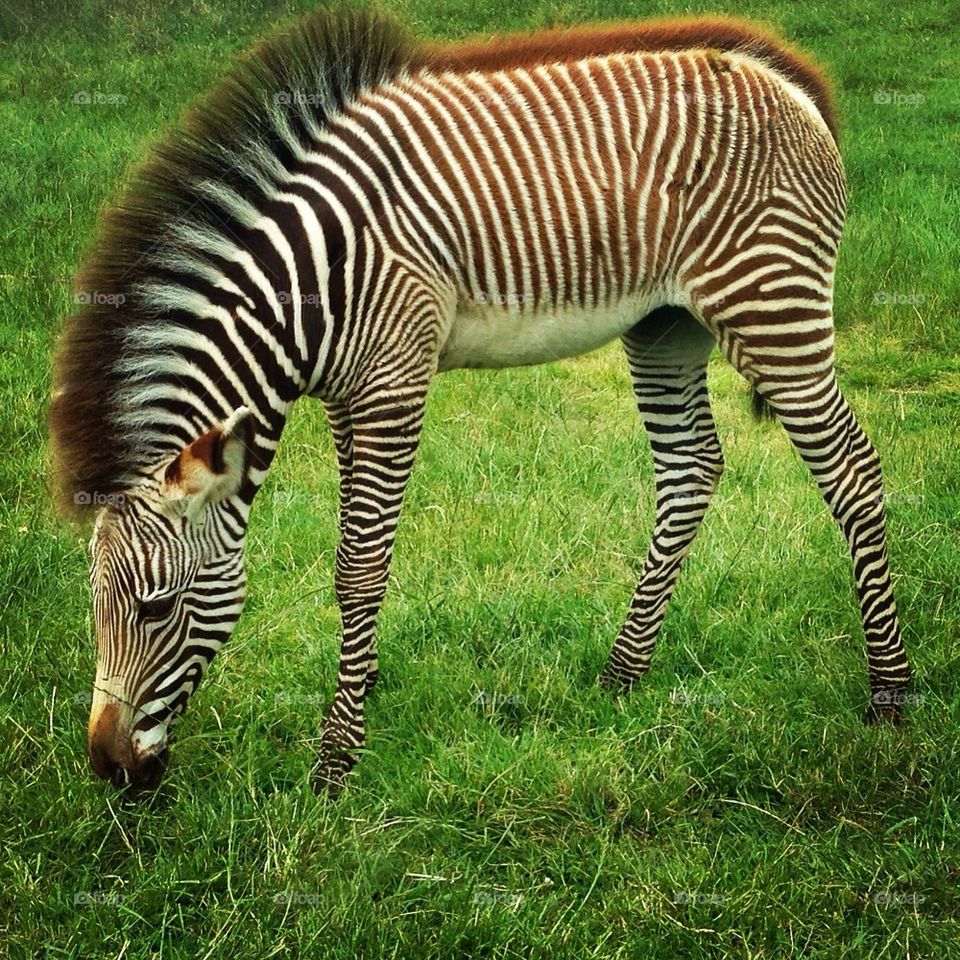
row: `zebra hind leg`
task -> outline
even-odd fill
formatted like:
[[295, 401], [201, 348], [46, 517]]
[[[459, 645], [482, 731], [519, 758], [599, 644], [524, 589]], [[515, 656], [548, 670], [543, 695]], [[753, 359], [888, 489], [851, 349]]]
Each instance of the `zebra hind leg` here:
[[707, 360], [715, 342], [711, 334], [685, 309], [667, 306], [653, 311], [623, 337], [637, 404], [647, 430], [653, 456], [657, 497], [654, 529], [645, 564], [626, 619], [599, 680], [607, 689], [624, 690], [648, 670], [657, 636], [684, 559], [692, 545], [723, 470], [723, 457], [710, 407], [706, 379]]
[[886, 552], [884, 496], [879, 456], [853, 415], [836, 382], [832, 359], [832, 318], [828, 303], [817, 326], [811, 330], [809, 308], [793, 316], [789, 311], [771, 315], [759, 313], [755, 304], [763, 298], [756, 292], [746, 295], [752, 304], [739, 309], [727, 301], [716, 327], [722, 351], [768, 403], [817, 482], [822, 495], [849, 544], [865, 636], [871, 700], [863, 720], [868, 723], [884, 720], [898, 723], [911, 675], [901, 637]]

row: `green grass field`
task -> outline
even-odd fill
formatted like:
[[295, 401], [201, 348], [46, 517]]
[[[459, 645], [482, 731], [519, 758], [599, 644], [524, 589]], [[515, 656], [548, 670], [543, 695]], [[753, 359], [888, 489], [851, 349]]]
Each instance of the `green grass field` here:
[[319, 404], [298, 406], [254, 515], [248, 546], [249, 598], [244, 618], [179, 725], [168, 778], [151, 802], [131, 805], [88, 771], [84, 732], [95, 659], [85, 548], [87, 535], [54, 518], [49, 499], [46, 416], [51, 342], [71, 303], [69, 279], [91, 237], [97, 212], [166, 124], [223, 72], [232, 54], [310, 4], [255, 2], [38, 2], [0, 7], [0, 452], [0, 958], [339, 958], [947, 958], [960, 955], [960, 703], [957, 668], [960, 615], [960, 281], [956, 264], [960, 240], [960, 14], [955, 4], [760, 0], [740, 4], [414, 0], [392, 4], [424, 37], [699, 10], [752, 15], [777, 27], [828, 65], [836, 81], [851, 201], [836, 290], [840, 383], [884, 460], [894, 583], [916, 678], [906, 726], [874, 729], [859, 723], [868, 692], [862, 636], [845, 544], [779, 426], [749, 420], [744, 384], [718, 356], [710, 372], [728, 468], [670, 609], [651, 673], [631, 695], [614, 702], [595, 685], [638, 575], [653, 516], [651, 461], [618, 347], [541, 369], [449, 374], [436, 381], [380, 625], [381, 681], [367, 708], [369, 748], [338, 803], [315, 798], [307, 780], [336, 673], [339, 627], [332, 586], [337, 485], [332, 445]]

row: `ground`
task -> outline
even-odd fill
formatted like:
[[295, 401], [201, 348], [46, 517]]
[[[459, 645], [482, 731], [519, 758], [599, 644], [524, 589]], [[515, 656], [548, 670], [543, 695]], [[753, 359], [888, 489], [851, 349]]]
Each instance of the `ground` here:
[[[316, 799], [307, 780], [337, 665], [337, 618], [332, 589], [336, 480], [332, 443], [318, 405], [298, 406], [254, 513], [248, 550], [249, 608], [181, 724], [168, 780], [153, 802], [131, 806], [89, 773], [84, 724], [95, 662], [83, 531], [68, 527], [50, 511], [45, 422], [51, 342], [71, 302], [69, 279], [90, 239], [97, 210], [168, 122], [223, 71], [230, 56], [308, 3], [43, 1], [0, 8], [0, 121], [0, 718], [0, 957], [332, 957], [769, 958], [949, 957], [960, 934], [960, 770], [957, 636], [960, 623], [960, 471], [957, 466], [960, 372], [958, 12], [930, 0], [892, 6], [880, 0], [752, 2], [708, 9], [754, 16], [775, 26], [829, 66], [836, 81], [851, 208], [837, 276], [838, 378], [884, 461], [894, 582], [916, 678], [904, 727], [862, 727], [867, 694], [862, 636], [844, 543], [779, 426], [749, 420], [744, 384], [717, 356], [710, 375], [728, 468], [669, 612], [651, 674], [632, 695], [613, 701], [595, 682], [635, 584], [653, 517], [650, 457], [618, 348], [542, 368], [445, 374], [434, 389], [381, 622], [381, 680], [368, 708], [369, 748], [338, 804]], [[395, 1], [391, 5], [423, 35], [453, 37], [471, 32], [680, 11], [675, 4]]]

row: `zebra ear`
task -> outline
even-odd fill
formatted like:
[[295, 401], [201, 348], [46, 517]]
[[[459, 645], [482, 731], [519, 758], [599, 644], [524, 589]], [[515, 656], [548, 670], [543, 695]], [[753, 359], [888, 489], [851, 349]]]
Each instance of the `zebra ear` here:
[[254, 417], [247, 407], [239, 407], [222, 425], [203, 434], [186, 447], [166, 468], [160, 486], [160, 493], [166, 506], [176, 515], [184, 515], [193, 522], [200, 521], [205, 506], [231, 496], [239, 491], [247, 472], [249, 452], [253, 439]]

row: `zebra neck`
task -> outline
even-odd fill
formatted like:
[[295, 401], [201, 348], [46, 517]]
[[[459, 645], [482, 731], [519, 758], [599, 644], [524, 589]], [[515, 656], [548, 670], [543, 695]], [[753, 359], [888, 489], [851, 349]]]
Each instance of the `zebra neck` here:
[[115, 418], [128, 448], [128, 473], [132, 479], [154, 475], [155, 469], [202, 434], [224, 422], [240, 407], [247, 407], [256, 418], [246, 480], [239, 497], [245, 511], [265, 479], [292, 405], [306, 390], [315, 362], [305, 338], [303, 311], [281, 290], [264, 282], [256, 284], [235, 270], [224, 269], [216, 278], [193, 278], [188, 287], [184, 277], [140, 284], [138, 305], [144, 309], [144, 321], [132, 327], [127, 335], [128, 348], [115, 371], [122, 383], [115, 396]]

